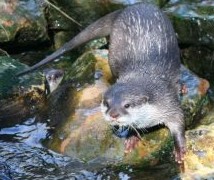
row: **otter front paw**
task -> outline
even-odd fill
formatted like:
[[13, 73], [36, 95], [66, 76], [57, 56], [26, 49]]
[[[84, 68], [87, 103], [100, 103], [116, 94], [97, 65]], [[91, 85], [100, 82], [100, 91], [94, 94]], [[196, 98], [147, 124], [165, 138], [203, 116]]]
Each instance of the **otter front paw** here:
[[174, 153], [175, 157], [175, 161], [179, 164], [182, 164], [184, 161], [184, 157], [186, 152], [186, 148], [185, 147], [181, 147], [179, 148], [175, 148]]
[[184, 147], [179, 147], [178, 149], [178, 147], [174, 149], [175, 162], [176, 161], [178, 163], [180, 171], [183, 173], [185, 172], [184, 159], [185, 154], [186, 152], [186, 148]]
[[127, 138], [124, 143], [125, 148], [124, 153], [125, 151], [125, 154], [132, 152], [133, 149], [137, 147], [136, 146], [139, 144], [137, 143], [141, 140], [136, 136], [132, 136], [128, 138]]
[[181, 85], [180, 94], [183, 95], [184, 95], [188, 93], [188, 87], [184, 84]]

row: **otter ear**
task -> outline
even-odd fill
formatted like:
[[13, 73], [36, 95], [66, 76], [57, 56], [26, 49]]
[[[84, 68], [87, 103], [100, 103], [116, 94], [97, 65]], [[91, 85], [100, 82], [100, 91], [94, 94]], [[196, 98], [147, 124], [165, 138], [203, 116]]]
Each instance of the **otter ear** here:
[[141, 104], [144, 104], [148, 102], [149, 98], [148, 96], [142, 96], [142, 98], [141, 96], [139, 100]]

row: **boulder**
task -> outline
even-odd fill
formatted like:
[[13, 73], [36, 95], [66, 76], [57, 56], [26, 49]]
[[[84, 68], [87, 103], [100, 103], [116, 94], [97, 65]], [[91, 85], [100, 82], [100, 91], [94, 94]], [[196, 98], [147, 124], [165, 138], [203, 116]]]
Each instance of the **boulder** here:
[[206, 46], [212, 49], [214, 48], [214, 37], [213, 26], [214, 20], [213, 16], [214, 10], [214, 5], [212, 1], [204, 1], [204, 3], [199, 2], [195, 2], [186, 0], [187, 1], [176, 1], [176, 3], [169, 3], [164, 10], [170, 18], [173, 24], [175, 30], [178, 36], [178, 40], [181, 45], [190, 46]]
[[[112, 82], [112, 78], [107, 59], [108, 51], [106, 50], [96, 50], [87, 52], [77, 59], [73, 66], [69, 67], [70, 71], [65, 77], [65, 83], [55, 91], [49, 98], [49, 115], [50, 123], [52, 120], [54, 126], [56, 127], [50, 139], [46, 141], [46, 146], [51, 149], [73, 157], [78, 158], [87, 162], [98, 162], [105, 165], [110, 163], [129, 164], [135, 165], [139, 163], [145, 166], [154, 165], [161, 161], [168, 159], [171, 159], [171, 156], [173, 144], [167, 129], [160, 129], [150, 133], [143, 132], [142, 138], [136, 149], [132, 152], [124, 156], [124, 140], [113, 135], [112, 132], [116, 130], [108, 125], [105, 121], [100, 110], [100, 104], [102, 95]], [[187, 120], [187, 124], [195, 123], [195, 114], [199, 113], [204, 105], [201, 101], [206, 97], [206, 93], [209, 86], [208, 81], [199, 78], [184, 67], [181, 68], [182, 78], [182, 83], [186, 85], [187, 91], [181, 98], [183, 106], [188, 106], [189, 102], [191, 105], [191, 118]], [[187, 113], [190, 109], [186, 109]]]
[[25, 121], [25, 119], [31, 115], [36, 112], [44, 105], [45, 99], [45, 89], [44, 80], [40, 74], [36, 73], [24, 77], [16, 78], [16, 74], [26, 68], [27, 66], [10, 57], [4, 56], [0, 56], [0, 118], [1, 128], [8, 126], [12, 126], [15, 124]]
[[14, 0], [12, 1], [2, 0], [0, 4], [0, 14], [1, 18], [0, 25], [0, 43], [6, 45], [14, 47], [26, 46], [30, 46], [47, 41], [49, 39], [46, 28], [47, 27], [47, 23], [42, 9], [38, 4], [36, 0], [26, 0], [28, 1], [22, 0]]

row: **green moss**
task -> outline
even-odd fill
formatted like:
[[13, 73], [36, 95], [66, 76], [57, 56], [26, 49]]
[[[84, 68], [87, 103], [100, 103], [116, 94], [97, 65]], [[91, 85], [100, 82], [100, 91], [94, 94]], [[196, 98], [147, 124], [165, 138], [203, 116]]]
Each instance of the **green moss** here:
[[213, 16], [214, 14], [214, 6], [207, 6], [209, 5], [205, 6], [201, 5], [200, 7], [200, 4], [197, 8], [197, 11], [200, 15], [205, 16]]
[[[182, 108], [184, 113], [186, 128], [191, 128], [195, 127], [198, 123], [199, 121], [204, 115], [206, 111], [205, 109], [207, 104], [209, 103], [209, 99], [208, 96], [204, 96], [206, 97], [197, 97], [192, 100], [187, 99], [182, 101]], [[202, 113], [203, 111], [203, 115]]]
[[180, 44], [188, 46], [191, 45], [195, 46], [204, 45], [212, 49], [214, 48], [214, 33], [213, 28], [214, 18], [213, 14], [214, 8], [213, 6], [209, 7], [210, 6], [203, 6], [199, 4], [195, 4], [181, 3], [176, 4], [176, 5], [165, 8], [165, 11], [171, 20], [173, 24], [174, 28], [178, 35], [178, 39]]
[[71, 77], [74, 81], [79, 83], [82, 84], [89, 83], [93, 81], [94, 81], [95, 61], [96, 62], [95, 56], [90, 52], [84, 54], [74, 62], [70, 69], [70, 70], [65, 77], [65, 79], [67, 79]]
[[9, 57], [4, 56], [0, 56], [0, 98], [7, 98], [5, 97], [10, 96], [15, 92], [19, 92], [18, 89], [22, 86], [29, 87], [33, 85], [41, 85], [42, 83], [41, 75], [40, 77], [38, 74], [32, 78], [32, 74], [30, 77], [29, 75], [18, 79], [16, 76], [17, 73], [25, 69], [26, 67], [26, 65], [20, 63], [16, 60], [13, 59]]

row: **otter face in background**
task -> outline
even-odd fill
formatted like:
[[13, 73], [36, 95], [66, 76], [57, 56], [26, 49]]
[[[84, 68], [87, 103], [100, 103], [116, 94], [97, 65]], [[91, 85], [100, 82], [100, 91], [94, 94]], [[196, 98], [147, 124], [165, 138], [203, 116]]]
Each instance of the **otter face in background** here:
[[51, 93], [58, 87], [62, 80], [64, 76], [64, 72], [63, 70], [55, 69], [46, 69], [44, 72], [46, 82], [45, 85], [46, 83], [47, 94]]
[[101, 104], [101, 109], [104, 115], [106, 121], [110, 123], [112, 125], [125, 126], [129, 126], [135, 128], [145, 128], [154, 126], [160, 124], [162, 124], [161, 120], [163, 119], [162, 117], [164, 113], [153, 103], [151, 98], [149, 94], [145, 92], [140, 93], [142, 88], [139, 90], [136, 89], [141, 87], [133, 87], [127, 84], [116, 84], [109, 88], [109, 89], [104, 95], [103, 100]]

